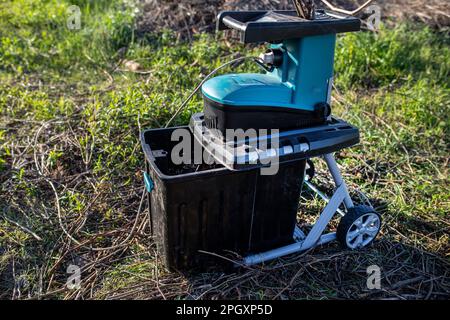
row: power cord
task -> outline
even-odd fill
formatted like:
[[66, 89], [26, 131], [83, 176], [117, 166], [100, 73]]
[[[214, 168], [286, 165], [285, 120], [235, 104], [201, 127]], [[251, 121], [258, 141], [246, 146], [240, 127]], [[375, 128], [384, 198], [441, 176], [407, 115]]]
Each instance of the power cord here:
[[172, 117], [169, 119], [164, 128], [167, 128], [172, 122], [186, 106], [187, 104], [197, 92], [206, 81], [212, 76], [225, 67], [245, 60], [251, 60], [258, 64], [261, 67], [263, 64], [262, 60], [258, 57], [251, 56], [247, 56], [245, 57], [241, 57], [233, 59], [223, 64], [215, 69], [204, 78], [200, 83], [191, 93], [186, 100], [183, 101], [178, 108]]

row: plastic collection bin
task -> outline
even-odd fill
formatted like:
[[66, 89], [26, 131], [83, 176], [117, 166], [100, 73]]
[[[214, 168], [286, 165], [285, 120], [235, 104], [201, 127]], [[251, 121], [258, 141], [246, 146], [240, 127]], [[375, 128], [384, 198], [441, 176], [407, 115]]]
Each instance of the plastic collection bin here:
[[171, 150], [179, 142], [171, 141], [171, 134], [175, 128], [145, 130], [141, 135], [141, 141], [146, 160], [146, 171], [144, 175], [147, 187], [152, 232], [157, 244], [159, 253], [163, 258], [165, 265], [170, 269], [204, 269], [212, 265], [227, 265], [227, 260], [199, 251], [205, 251], [236, 259], [232, 252], [242, 255], [267, 250], [293, 242], [293, 236], [299, 199], [303, 182], [306, 160], [299, 160], [280, 165], [277, 175], [261, 175], [258, 167], [249, 170], [231, 171], [220, 165], [175, 165], [171, 160]]

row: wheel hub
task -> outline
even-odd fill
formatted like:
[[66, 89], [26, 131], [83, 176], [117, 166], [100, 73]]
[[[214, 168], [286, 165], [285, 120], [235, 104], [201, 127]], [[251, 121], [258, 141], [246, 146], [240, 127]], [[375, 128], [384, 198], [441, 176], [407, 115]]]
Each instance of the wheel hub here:
[[374, 213], [366, 213], [354, 221], [350, 228], [349, 228], [346, 236], [346, 240], [348, 247], [353, 249], [363, 247], [372, 241], [376, 236], [379, 230], [381, 225], [379, 216]]

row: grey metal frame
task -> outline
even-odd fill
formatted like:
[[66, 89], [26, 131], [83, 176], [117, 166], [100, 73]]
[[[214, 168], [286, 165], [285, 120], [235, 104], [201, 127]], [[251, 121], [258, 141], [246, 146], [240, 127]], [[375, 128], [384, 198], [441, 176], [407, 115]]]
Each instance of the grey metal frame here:
[[343, 203], [348, 210], [354, 206], [345, 183], [340, 172], [333, 154], [325, 154], [323, 157], [333, 178], [336, 188], [331, 198], [329, 198], [318, 190], [311, 182], [305, 180], [305, 184], [315, 192], [323, 199], [328, 202], [310, 232], [306, 235], [296, 226], [294, 234], [295, 243], [257, 254], [249, 255], [243, 259], [243, 263], [249, 266], [297, 252], [306, 250], [319, 245], [335, 240], [337, 236], [335, 232], [323, 234], [326, 227], [336, 212], [342, 215], [345, 214], [338, 207]]

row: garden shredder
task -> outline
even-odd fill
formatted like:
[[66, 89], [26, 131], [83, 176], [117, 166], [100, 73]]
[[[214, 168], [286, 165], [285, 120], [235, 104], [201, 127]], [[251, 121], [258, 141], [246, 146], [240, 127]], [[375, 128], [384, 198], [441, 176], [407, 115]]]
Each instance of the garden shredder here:
[[[360, 30], [360, 19], [323, 10], [316, 10], [312, 20], [303, 19], [294, 11], [223, 11], [218, 16], [218, 30], [232, 29], [238, 32], [242, 43], [267, 43], [269, 48], [258, 57], [243, 57], [234, 60], [252, 59], [263, 71], [258, 73], [234, 73], [212, 77], [208, 76], [194, 92], [201, 89], [204, 105], [203, 113], [192, 114], [189, 126], [146, 130], [140, 135], [147, 163], [144, 179], [149, 195], [150, 220], [155, 239], [168, 267], [177, 269], [206, 266], [221, 261], [233, 261], [237, 264], [251, 265], [312, 248], [336, 239], [345, 247], [354, 249], [366, 246], [374, 240], [381, 228], [381, 217], [370, 205], [354, 205], [332, 153], [359, 143], [359, 130], [345, 121], [332, 116], [330, 103], [333, 83], [333, 70], [336, 34]], [[307, 232], [298, 227], [296, 220], [300, 195], [303, 184], [318, 194], [328, 203], [314, 224]], [[192, 155], [199, 146], [207, 157], [200, 164], [175, 163], [172, 157], [177, 143], [173, 133], [185, 129], [193, 147], [182, 155], [192, 160]], [[334, 194], [329, 198], [310, 182], [315, 168], [310, 158], [319, 157], [324, 159], [335, 183]], [[336, 212], [342, 216], [336, 232], [324, 233]], [[275, 163], [278, 167], [276, 173], [264, 175], [262, 170]]]

